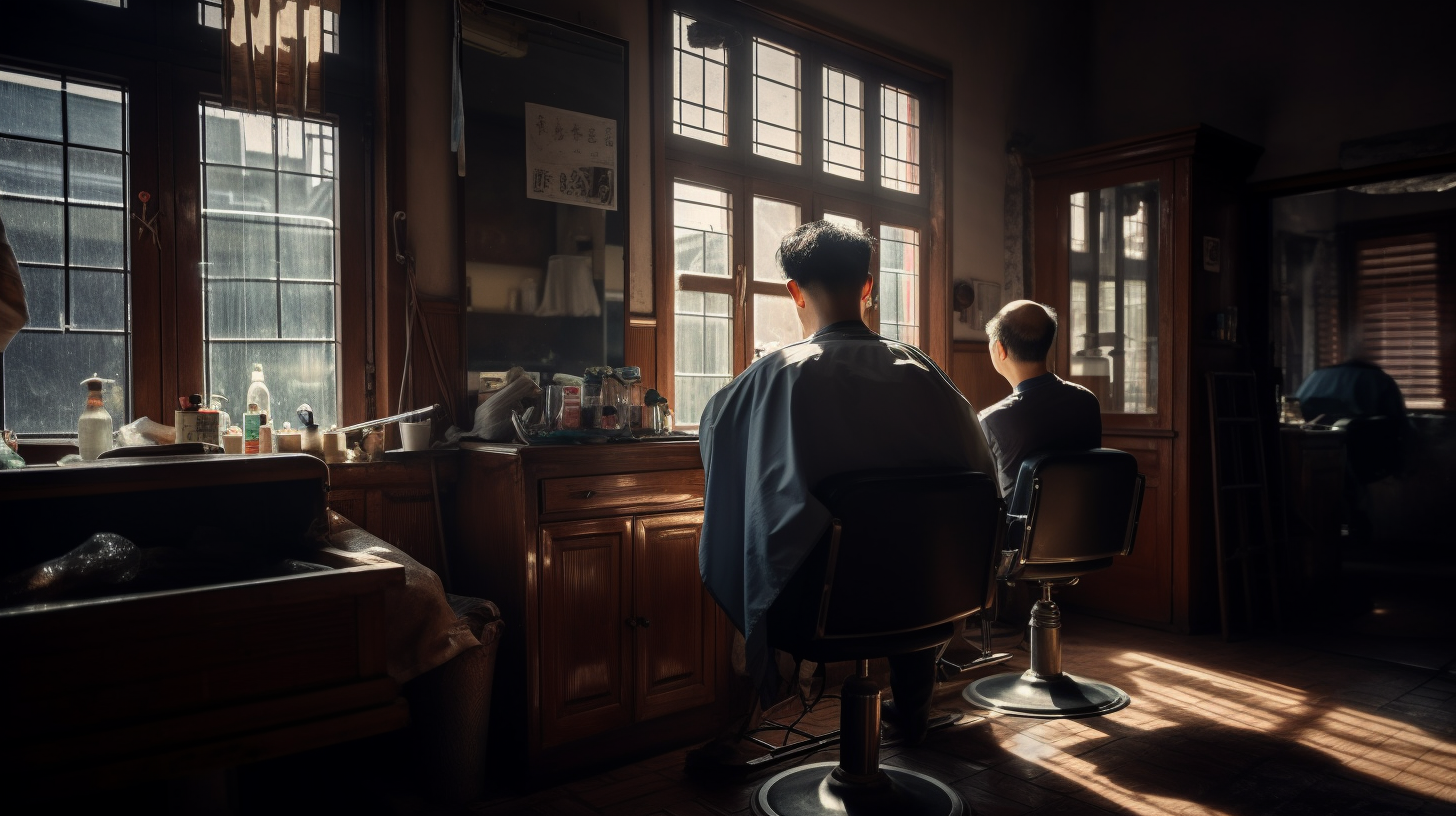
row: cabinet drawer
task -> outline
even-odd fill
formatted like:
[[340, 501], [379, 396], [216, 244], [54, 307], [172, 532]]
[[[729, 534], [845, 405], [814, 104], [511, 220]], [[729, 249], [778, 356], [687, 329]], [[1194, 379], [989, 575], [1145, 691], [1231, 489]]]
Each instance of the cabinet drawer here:
[[626, 508], [659, 509], [691, 509], [702, 506], [705, 481], [704, 471], [693, 469], [547, 479], [541, 480], [541, 509], [543, 513], [574, 512]]

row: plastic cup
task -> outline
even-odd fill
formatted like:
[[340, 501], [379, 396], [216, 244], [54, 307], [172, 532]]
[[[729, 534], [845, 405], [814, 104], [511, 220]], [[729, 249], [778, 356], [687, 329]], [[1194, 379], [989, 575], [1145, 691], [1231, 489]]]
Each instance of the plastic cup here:
[[428, 450], [430, 446], [431, 424], [429, 420], [418, 422], [398, 422], [403, 450], [410, 451]]

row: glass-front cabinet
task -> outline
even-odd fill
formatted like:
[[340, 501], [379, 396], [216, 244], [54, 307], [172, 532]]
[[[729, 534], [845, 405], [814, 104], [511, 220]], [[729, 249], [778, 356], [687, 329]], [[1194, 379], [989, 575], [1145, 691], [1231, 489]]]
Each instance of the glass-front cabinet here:
[[1203, 126], [1078, 150], [1030, 162], [1034, 196], [1032, 276], [1027, 296], [1056, 308], [1060, 327], [1051, 358], [1054, 372], [1093, 391], [1102, 406], [1103, 446], [1132, 452], [1148, 482], [1134, 552], [1064, 592], [1065, 602], [1108, 616], [1181, 631], [1196, 631], [1217, 625], [1218, 597], [1212, 539], [1199, 528], [1208, 527], [1209, 459], [1206, 371], [1246, 368], [1248, 363], [1233, 326], [1243, 298], [1236, 255], [1239, 187], [1260, 150], [1228, 135]]

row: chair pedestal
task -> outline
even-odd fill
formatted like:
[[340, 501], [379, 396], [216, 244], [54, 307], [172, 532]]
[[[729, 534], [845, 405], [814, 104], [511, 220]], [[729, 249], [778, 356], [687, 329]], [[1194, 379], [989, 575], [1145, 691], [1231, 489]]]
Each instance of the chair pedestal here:
[[1130, 704], [1129, 696], [1115, 686], [1065, 673], [1061, 669], [1061, 609], [1051, 600], [1051, 584], [1042, 583], [1042, 597], [1033, 607], [1030, 620], [1031, 668], [1021, 674], [1009, 673], [983, 678], [968, 685], [962, 695], [966, 701], [981, 708], [1012, 715], [1035, 718], [1071, 718], [1097, 716], [1120, 710]]
[[899, 768], [880, 768], [878, 761], [880, 721], [880, 690], [868, 677], [868, 661], [860, 661], [858, 675], [847, 680], [841, 692], [841, 762], [817, 763], [783, 771], [763, 784], [752, 799], [752, 812], [758, 816], [805, 816], [825, 814], [895, 814], [899, 816], [962, 816], [968, 812], [960, 796], [943, 783], [923, 774]]

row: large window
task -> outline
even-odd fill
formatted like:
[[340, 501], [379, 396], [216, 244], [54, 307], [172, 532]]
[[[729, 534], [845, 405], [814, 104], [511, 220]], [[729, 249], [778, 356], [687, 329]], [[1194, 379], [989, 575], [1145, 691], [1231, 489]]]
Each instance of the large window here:
[[31, 320], [4, 353], [0, 373], [4, 425], [22, 435], [73, 435], [83, 395], [79, 381], [96, 374], [109, 382], [103, 393], [114, 420], [126, 421], [130, 412], [130, 268], [125, 206], [128, 188], [127, 95], [123, 88], [75, 81], [66, 78], [0, 70], [0, 215], [21, 268]]
[[936, 105], [940, 81], [833, 39], [746, 11], [683, 4], [664, 9], [662, 122], [667, 142], [664, 178], [672, 235], [659, 243], [659, 313], [668, 327], [660, 388], [670, 393], [680, 423], [694, 425], [711, 395], [760, 356], [802, 339], [802, 327], [774, 255], [783, 237], [807, 221], [824, 219], [870, 233], [878, 243], [870, 270], [877, 284], [865, 321], [887, 337], [927, 347], [927, 280], [932, 279], [929, 223], [937, 206], [922, 178], [927, 105]]
[[1381, 368], [1397, 382], [1408, 410], [1444, 410], [1447, 406], [1442, 370], [1451, 363], [1442, 356], [1440, 316], [1440, 234], [1434, 231], [1356, 241], [1354, 248], [1354, 321], [1363, 357]]
[[339, 419], [336, 374], [336, 273], [335, 129], [331, 124], [242, 113], [201, 105], [203, 209], [202, 213], [206, 379], [210, 390], [241, 406], [254, 364], [261, 364], [272, 394], [274, 413], [286, 418], [298, 404], [309, 402], [323, 425]]

